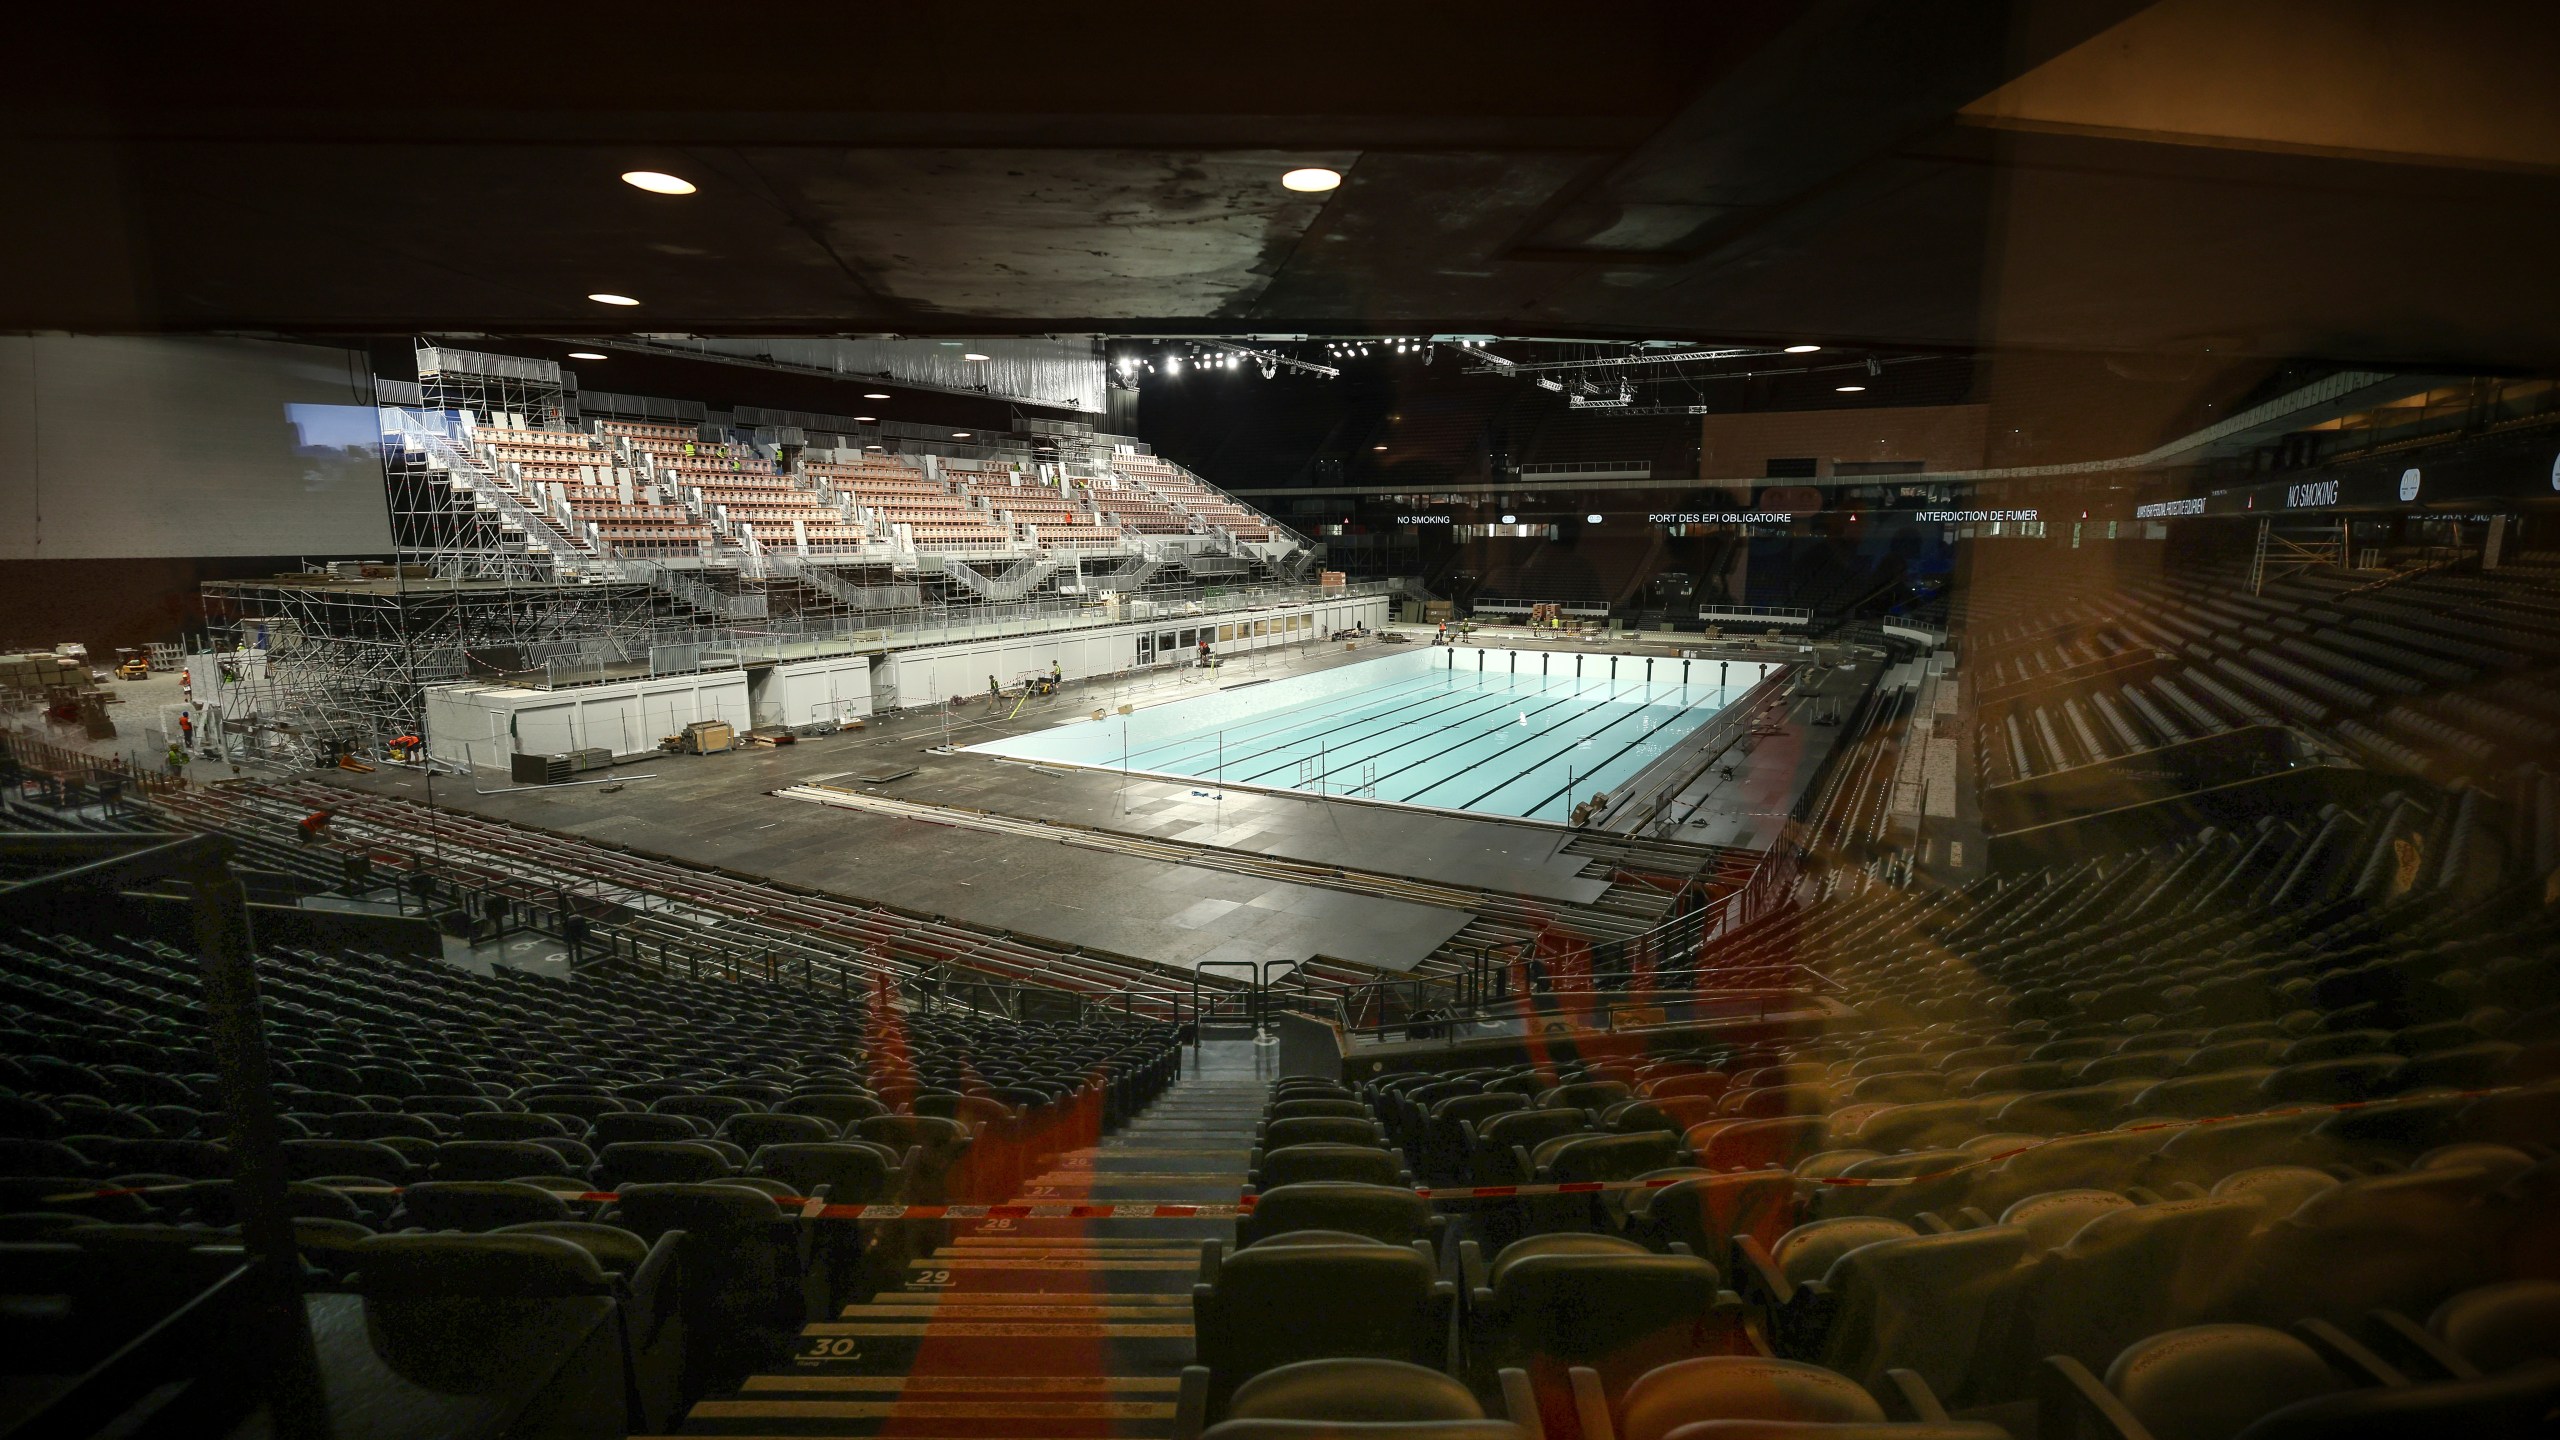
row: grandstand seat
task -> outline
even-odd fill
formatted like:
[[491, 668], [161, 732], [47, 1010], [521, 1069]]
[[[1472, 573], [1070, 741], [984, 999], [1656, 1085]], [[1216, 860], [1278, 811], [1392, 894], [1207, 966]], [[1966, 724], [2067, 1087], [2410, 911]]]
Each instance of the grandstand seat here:
[[1223, 1419], [1227, 1398], [1244, 1381], [1282, 1365], [1320, 1358], [1378, 1358], [1436, 1367], [1443, 1359], [1455, 1296], [1453, 1286], [1439, 1279], [1427, 1243], [1399, 1246], [1333, 1232], [1304, 1231], [1272, 1237], [1228, 1256], [1216, 1241], [1204, 1246], [1200, 1277], [1193, 1290], [1197, 1354], [1212, 1374], [1205, 1414]]
[[510, 1180], [533, 1175], [568, 1175], [573, 1171], [566, 1157], [556, 1150], [533, 1141], [467, 1140], [447, 1142], [435, 1147], [430, 1175], [435, 1180]]
[[527, 1223], [571, 1220], [573, 1214], [557, 1194], [539, 1187], [505, 1181], [473, 1180], [434, 1180], [410, 1186], [402, 1193], [401, 1204], [411, 1223], [429, 1230], [490, 1231]]
[[1390, 1244], [1402, 1245], [1421, 1240], [1436, 1249], [1444, 1218], [1432, 1213], [1429, 1203], [1410, 1189], [1348, 1182], [1315, 1181], [1283, 1185], [1259, 1194], [1251, 1211], [1238, 1221], [1238, 1247], [1244, 1247], [1271, 1236], [1307, 1229], [1352, 1233]]
[[479, 1235], [417, 1234], [369, 1237], [352, 1247], [353, 1286], [363, 1298], [366, 1334], [386, 1367], [435, 1396], [474, 1396], [527, 1433], [608, 1436], [648, 1427], [667, 1418], [664, 1400], [653, 1406], [643, 1396], [670, 1394], [649, 1378], [676, 1368], [675, 1344], [656, 1321], [654, 1297], [617, 1284], [584, 1249], [563, 1239], [537, 1234]]
[[2110, 1211], [2133, 1208], [2135, 1201], [2112, 1190], [2088, 1189], [2065, 1189], [2038, 1193], [2016, 1201], [1999, 1214], [1998, 1223], [2023, 1227], [2038, 1250], [2052, 1251], [2069, 1243], [2087, 1223]]
[[641, 1141], [607, 1144], [599, 1153], [596, 1179], [599, 1189], [618, 1190], [633, 1184], [702, 1182], [726, 1177], [738, 1169], [730, 1158], [703, 1141]]
[[403, 1185], [411, 1179], [416, 1168], [399, 1151], [376, 1141], [360, 1141], [317, 1139], [284, 1140], [282, 1148], [289, 1178], [313, 1181], [333, 1176], [359, 1176], [382, 1184]]
[[813, 1093], [804, 1091], [776, 1104], [774, 1114], [813, 1117], [846, 1128], [873, 1117], [888, 1114], [888, 1107], [874, 1096], [864, 1093]]
[[751, 1153], [765, 1145], [826, 1143], [838, 1139], [839, 1131], [836, 1125], [816, 1117], [757, 1112], [733, 1115], [720, 1124], [716, 1137], [737, 1144]]
[[2065, 1355], [2046, 1362], [2057, 1382], [2039, 1402], [2038, 1440], [2111, 1435], [2128, 1440], [2128, 1429], [2164, 1440], [2232, 1440], [2269, 1413], [2346, 1388], [2347, 1383], [2311, 1345], [2282, 1331], [2253, 1325], [2217, 1324], [2171, 1330], [2140, 1340], [2113, 1357], [2100, 1384], [2086, 1365]]
[[2217, 1319], [2231, 1302], [2230, 1270], [2234, 1257], [2245, 1254], [2258, 1212], [2242, 1199], [2222, 1198], [2121, 1206], [2092, 1212], [2072, 1234], [2032, 1258], [2013, 1299], [1985, 1336], [1994, 1364], [2007, 1367], [1985, 1382], [1994, 1393], [2021, 1394], [2032, 1388], [2033, 1365], [2044, 1356], [2069, 1355], [2092, 1367], [2102, 1366], [2143, 1335]]
[[[1518, 1424], [1488, 1419], [1468, 1387], [1432, 1369], [1391, 1360], [1341, 1358], [1295, 1362], [1263, 1372], [1235, 1388], [1224, 1422], [1206, 1432], [1223, 1440], [1309, 1440], [1316, 1434], [1395, 1440], [1524, 1440], [1527, 1433]], [[1208, 1391], [1209, 1371], [1194, 1366], [1184, 1376], [1185, 1405], [1175, 1425], [1175, 1440], [1192, 1440], [1200, 1434], [1198, 1406]]]
[[[569, 1138], [569, 1131], [560, 1119], [545, 1114], [518, 1112], [482, 1112], [457, 1116], [453, 1134], [465, 1140], [530, 1141], [542, 1138]], [[581, 1135], [587, 1129], [583, 1123], [577, 1128]]]
[[1473, 1240], [1461, 1242], [1466, 1349], [1476, 1373], [1489, 1377], [1497, 1368], [1521, 1367], [1539, 1390], [1563, 1390], [1568, 1366], [1595, 1370], [1606, 1393], [1617, 1393], [1637, 1376], [1669, 1360], [1747, 1348], [1740, 1330], [1740, 1302], [1723, 1290], [1713, 1266], [1691, 1255], [1657, 1254], [1630, 1240], [1595, 1234], [1548, 1234], [1514, 1240], [1488, 1263]]
[[613, 1220], [651, 1243], [676, 1235], [677, 1288], [688, 1338], [687, 1391], [734, 1384], [746, 1371], [781, 1359], [811, 1309], [826, 1313], [825, 1297], [809, 1295], [809, 1259], [785, 1214], [769, 1196], [735, 1184], [666, 1183], [626, 1185], [610, 1213]]
[[2374, 1307], [2420, 1313], [2469, 1282], [2473, 1261], [2467, 1211], [2488, 1188], [2489, 1175], [2466, 1168], [2408, 1172], [2359, 1179], [2309, 1197], [2290, 1215], [2267, 1226], [2253, 1247], [2240, 1280], [2247, 1316], [2276, 1324], [2311, 1317], [2347, 1323]]
[[1678, 1180], [1658, 1190], [1638, 1193], [1627, 1202], [1626, 1234], [1662, 1250], [1677, 1242], [1716, 1268], [1720, 1276], [1733, 1277], [1738, 1271], [1732, 1247], [1735, 1236], [1749, 1236], [1765, 1248], [1772, 1245], [1801, 1217], [1798, 1181], [1790, 1172], [1773, 1170], [1693, 1177]]
[[[2447, 1298], [2428, 1318], [2423, 1334], [2428, 1355], [2448, 1379], [2498, 1374], [2532, 1363], [2560, 1360], [2560, 1280], [2522, 1279], [2481, 1286]], [[2404, 1333], [2415, 1329], [2400, 1321]]]
[[[1639, 1376], [1612, 1404], [1596, 1384], [1577, 1386], [1577, 1421], [1582, 1440], [1773, 1440], [1784, 1435], [1816, 1440], [1981, 1440], [2002, 1434], [1996, 1426], [1940, 1423], [1898, 1424], [1889, 1421], [1887, 1409], [1852, 1380], [1814, 1365], [1759, 1356], [1704, 1356], [1677, 1361]], [[1944, 1422], [1933, 1403], [1929, 1421]]]
[[2024, 1228], [1999, 1225], [1944, 1234], [1923, 1234], [1859, 1245], [1838, 1255], [1820, 1279], [1801, 1286], [1763, 1278], [1762, 1286], [1785, 1300], [1773, 1326], [1783, 1353], [1820, 1362], [1876, 1390], [1889, 1369], [1911, 1369], [1952, 1404], [1967, 1399], [1988, 1370], [1984, 1331], [2015, 1290], [2032, 1243]]
[[1352, 1144], [1329, 1143], [1294, 1145], [1261, 1154], [1248, 1182], [1257, 1192], [1310, 1181], [1343, 1181], [1375, 1185], [1412, 1187], [1412, 1178], [1393, 1153], [1381, 1148]]
[[589, 1123], [589, 1140], [600, 1149], [621, 1143], [677, 1141], [690, 1140], [710, 1133], [709, 1128], [683, 1115], [634, 1112], [607, 1112], [595, 1116]]
[[1384, 1130], [1373, 1121], [1363, 1118], [1339, 1117], [1301, 1117], [1271, 1121], [1262, 1126], [1258, 1150], [1274, 1150], [1303, 1144], [1383, 1145], [1386, 1141]]

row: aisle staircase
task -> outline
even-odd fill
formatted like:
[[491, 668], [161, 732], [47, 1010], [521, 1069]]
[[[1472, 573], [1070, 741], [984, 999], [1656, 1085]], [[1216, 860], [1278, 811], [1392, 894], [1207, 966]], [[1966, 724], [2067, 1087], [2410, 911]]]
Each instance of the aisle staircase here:
[[[929, 1437], [933, 1440], [1089, 1440], [1172, 1435], [1181, 1370], [1193, 1356], [1192, 1288], [1204, 1239], [1232, 1239], [1235, 1221], [1224, 1218], [998, 1219], [953, 1222], [951, 1240], [906, 1266], [904, 1284], [807, 1328], [791, 1369], [750, 1377], [735, 1395], [699, 1402], [678, 1429], [683, 1435]], [[1272, 1047], [1209, 1041], [1195, 1050], [1187, 1075], [1125, 1127], [1090, 1148], [1067, 1152], [1020, 1188], [1019, 1203], [1235, 1203], [1244, 1177], [1250, 1137], [1276, 1070]]]

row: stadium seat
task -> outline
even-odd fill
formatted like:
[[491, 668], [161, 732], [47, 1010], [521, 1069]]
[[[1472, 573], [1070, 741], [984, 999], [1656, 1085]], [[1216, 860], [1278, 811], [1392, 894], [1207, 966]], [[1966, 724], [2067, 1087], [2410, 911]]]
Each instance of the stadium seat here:
[[734, 1385], [744, 1373], [785, 1356], [801, 1323], [813, 1309], [825, 1313], [825, 1297], [808, 1294], [810, 1256], [782, 1210], [767, 1195], [733, 1184], [666, 1183], [624, 1185], [610, 1214], [613, 1220], [649, 1242], [680, 1235], [676, 1250], [677, 1289], [688, 1339], [686, 1387], [691, 1394], [716, 1385]]
[[1285, 1364], [1321, 1358], [1376, 1358], [1436, 1367], [1443, 1360], [1455, 1297], [1454, 1287], [1439, 1278], [1427, 1244], [1400, 1246], [1329, 1232], [1298, 1232], [1265, 1240], [1229, 1255], [1216, 1241], [1204, 1245], [1200, 1277], [1193, 1291], [1197, 1354], [1212, 1376], [1205, 1412], [1212, 1420], [1225, 1418], [1227, 1397], [1244, 1381]]
[[1335, 1181], [1313, 1181], [1283, 1185], [1259, 1194], [1251, 1211], [1238, 1221], [1237, 1243], [1240, 1248], [1272, 1236], [1303, 1230], [1345, 1232], [1400, 1246], [1421, 1240], [1437, 1251], [1443, 1218], [1432, 1213], [1429, 1203], [1408, 1188]]
[[533, 1185], [475, 1179], [428, 1181], [408, 1187], [401, 1196], [401, 1206], [411, 1223], [429, 1230], [490, 1231], [522, 1224], [573, 1219], [571, 1209], [554, 1193]]
[[1488, 1380], [1499, 1368], [1522, 1368], [1539, 1391], [1564, 1390], [1566, 1368], [1580, 1366], [1597, 1372], [1605, 1391], [1614, 1394], [1645, 1371], [1678, 1358], [1743, 1350], [1739, 1302], [1722, 1289], [1714, 1267], [1691, 1255], [1652, 1253], [1633, 1241], [1590, 1233], [1527, 1236], [1508, 1245], [1488, 1264], [1474, 1241], [1461, 1242], [1466, 1347], [1474, 1372]]

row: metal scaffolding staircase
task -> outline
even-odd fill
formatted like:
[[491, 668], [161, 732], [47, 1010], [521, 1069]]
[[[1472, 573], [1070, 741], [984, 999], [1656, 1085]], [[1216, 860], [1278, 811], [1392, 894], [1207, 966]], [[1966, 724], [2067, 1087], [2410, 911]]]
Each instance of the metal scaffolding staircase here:
[[945, 573], [977, 596], [992, 603], [1009, 603], [1023, 599], [1039, 587], [1062, 563], [1058, 557], [1044, 554], [1038, 558], [1019, 562], [1002, 574], [992, 574], [954, 556], [944, 560]]

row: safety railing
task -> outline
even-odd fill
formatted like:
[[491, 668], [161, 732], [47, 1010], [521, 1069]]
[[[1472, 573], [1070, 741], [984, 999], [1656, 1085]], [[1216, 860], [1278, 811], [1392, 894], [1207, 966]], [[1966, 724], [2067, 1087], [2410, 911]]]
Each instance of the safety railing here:
[[1719, 604], [1701, 604], [1697, 618], [1708, 623], [1763, 621], [1775, 624], [1810, 625], [1814, 613], [1810, 608]]

